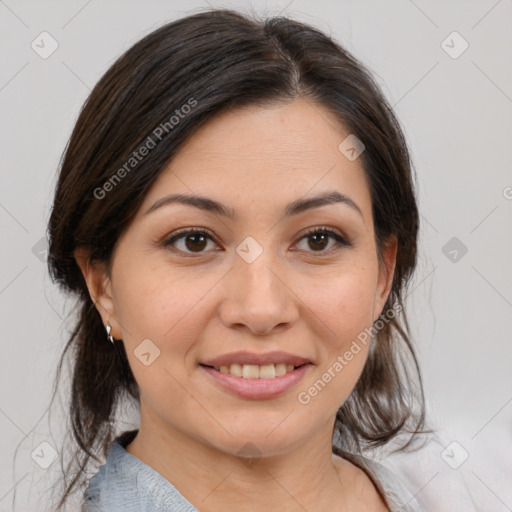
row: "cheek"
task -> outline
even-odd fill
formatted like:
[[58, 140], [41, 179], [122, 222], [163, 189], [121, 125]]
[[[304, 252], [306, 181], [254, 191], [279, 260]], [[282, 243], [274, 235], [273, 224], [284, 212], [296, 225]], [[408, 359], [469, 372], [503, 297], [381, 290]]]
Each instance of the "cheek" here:
[[317, 331], [318, 339], [322, 340], [318, 347], [319, 365], [314, 374], [301, 388], [302, 395], [298, 396], [300, 404], [312, 404], [319, 415], [327, 417], [344, 403], [356, 384], [364, 367], [368, 354], [370, 338], [366, 331], [371, 327], [375, 285], [375, 276], [372, 272], [372, 267], [354, 266], [340, 276], [332, 276], [332, 280], [323, 280], [321, 286], [310, 287], [307, 293], [307, 304], [311, 309], [311, 317], [321, 331]]
[[188, 333], [182, 326], [187, 322], [189, 315], [193, 315], [197, 307], [215, 282], [212, 276], [203, 278], [191, 277], [185, 272], [171, 272], [169, 267], [164, 265], [153, 267], [133, 264], [124, 266], [118, 273], [116, 277], [118, 284], [115, 299], [117, 316], [122, 326], [126, 330], [128, 339], [132, 344], [139, 340], [146, 338], [154, 339], [155, 343], [163, 343], [165, 339], [181, 336]]
[[323, 320], [329, 327], [327, 335], [321, 336], [317, 352], [319, 359], [318, 364], [311, 376], [302, 386], [297, 397], [300, 404], [308, 405], [310, 413], [327, 421], [331, 418], [332, 414], [340, 408], [353, 390], [363, 370], [367, 359], [371, 338], [368, 333], [372, 324], [370, 310], [372, 301], [370, 295], [363, 293], [355, 294], [345, 290], [332, 296], [330, 301], [325, 297], [326, 302], [322, 307]]
[[305, 302], [315, 316], [325, 325], [329, 340], [335, 348], [340, 348], [372, 324], [372, 313], [375, 296], [375, 278], [372, 272], [363, 266], [358, 269], [342, 274], [344, 275], [333, 276], [329, 279], [323, 279], [321, 283], [304, 288]]
[[157, 409], [168, 402], [169, 396], [173, 396], [173, 402], [187, 410], [192, 405], [184, 392], [184, 383], [191, 377], [188, 373], [192, 367], [190, 363], [197, 355], [197, 341], [202, 338], [212, 314], [207, 311], [209, 293], [218, 281], [218, 276], [208, 275], [200, 276], [190, 275], [186, 272], [170, 272], [168, 266], [161, 265], [155, 268], [139, 264], [131, 268], [126, 264], [116, 277], [119, 285], [116, 289], [116, 312], [123, 331], [123, 338], [129, 363], [135, 378], [147, 400], [153, 403], [153, 407]]
[[202, 308], [202, 300], [213, 285], [207, 280], [198, 279], [194, 281], [194, 286], [190, 286], [190, 280], [176, 273], [170, 274], [168, 268], [160, 267], [142, 271], [143, 266], [129, 268], [127, 264], [116, 276], [119, 285], [116, 289], [116, 312], [124, 335], [123, 339], [130, 367], [146, 402], [152, 410], [159, 411], [163, 415], [167, 415], [171, 396], [173, 410], [186, 411], [194, 416], [199, 416], [201, 411], [196, 410], [186, 390], [187, 374], [187, 360], [195, 343], [205, 328], [204, 324], [206, 317]]

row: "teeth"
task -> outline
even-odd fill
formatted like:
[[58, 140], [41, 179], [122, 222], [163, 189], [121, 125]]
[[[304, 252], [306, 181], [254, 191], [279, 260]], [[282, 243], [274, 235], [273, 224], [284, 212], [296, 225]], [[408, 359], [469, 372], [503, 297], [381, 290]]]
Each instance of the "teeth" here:
[[268, 365], [260, 366], [259, 369], [259, 378], [274, 378], [276, 375], [276, 368], [274, 364], [270, 364]]
[[245, 378], [250, 378], [254, 379], [255, 378], [259, 378], [259, 366], [257, 365], [243, 365], [242, 372], [242, 376]]
[[283, 363], [263, 365], [261, 366], [248, 364], [244, 365], [236, 363], [229, 366], [222, 366], [214, 368], [222, 373], [229, 374], [238, 377], [248, 378], [250, 379], [261, 378], [268, 379], [282, 376], [294, 370], [294, 365], [288, 365]]
[[283, 363], [282, 363], [275, 365], [275, 372], [276, 376], [281, 376], [287, 373], [287, 365]]
[[232, 364], [229, 368], [229, 373], [230, 373], [235, 376], [240, 377], [242, 377], [243, 373], [243, 369], [242, 365], [238, 364]]

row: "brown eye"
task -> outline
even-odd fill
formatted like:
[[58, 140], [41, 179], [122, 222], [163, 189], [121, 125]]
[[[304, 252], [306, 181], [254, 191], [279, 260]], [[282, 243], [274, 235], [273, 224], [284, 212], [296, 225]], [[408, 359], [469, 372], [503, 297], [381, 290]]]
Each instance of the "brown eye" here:
[[[172, 233], [170, 237], [162, 243], [166, 247], [171, 247], [177, 251], [186, 255], [207, 253], [208, 241], [215, 242], [209, 232], [203, 229], [186, 229]], [[333, 230], [328, 228], [314, 228], [305, 234], [299, 241], [307, 240], [307, 247], [301, 249], [309, 252], [323, 254], [328, 254], [333, 250], [341, 248], [340, 246], [351, 246], [352, 244], [346, 241], [340, 234]], [[328, 243], [335, 241], [330, 247]]]
[[[190, 229], [185, 231], [181, 231], [177, 233], [172, 234], [171, 237], [164, 242], [164, 246], [174, 246], [179, 251], [186, 253], [198, 253], [207, 252], [204, 250], [207, 246], [209, 240], [213, 242], [213, 238], [204, 230], [194, 230]], [[177, 245], [179, 242], [180, 246]]]
[[[351, 244], [335, 231], [327, 228], [314, 228], [301, 238], [301, 240], [307, 239], [307, 246], [310, 250], [305, 252], [313, 252], [328, 253], [333, 247], [340, 246], [350, 246]], [[334, 240], [335, 242], [328, 250], [324, 250], [329, 246], [329, 240]]]
[[185, 237], [185, 244], [186, 248], [194, 252], [197, 250], [199, 252], [203, 250], [207, 245], [207, 237], [201, 234], [193, 233]]
[[315, 233], [310, 235], [309, 236], [309, 247], [313, 249], [314, 251], [321, 250], [325, 249], [328, 244], [331, 237], [327, 234], [323, 233]]

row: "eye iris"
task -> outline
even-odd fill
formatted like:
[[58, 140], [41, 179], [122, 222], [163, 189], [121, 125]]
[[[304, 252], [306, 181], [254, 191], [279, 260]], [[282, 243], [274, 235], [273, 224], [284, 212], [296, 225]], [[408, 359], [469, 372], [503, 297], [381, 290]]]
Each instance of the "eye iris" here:
[[[328, 241], [329, 237], [330, 236], [324, 233], [314, 233], [310, 235], [310, 243], [312, 239], [313, 240], [314, 240], [313, 244], [309, 243], [310, 248], [314, 249], [315, 250], [321, 250], [325, 248], [325, 244], [324, 242]], [[318, 243], [318, 238], [322, 240]], [[321, 244], [319, 248], [317, 245], [319, 243]]]
[[[195, 233], [197, 234], [191, 234], [185, 237], [186, 242], [185, 243], [188, 250], [194, 251], [194, 249], [198, 249], [199, 250], [195, 252], [199, 252], [205, 248], [207, 244], [207, 236], [206, 238], [203, 234], [199, 234]], [[196, 245], [199, 240], [200, 242], [200, 246]], [[193, 239], [192, 244], [188, 242]]]

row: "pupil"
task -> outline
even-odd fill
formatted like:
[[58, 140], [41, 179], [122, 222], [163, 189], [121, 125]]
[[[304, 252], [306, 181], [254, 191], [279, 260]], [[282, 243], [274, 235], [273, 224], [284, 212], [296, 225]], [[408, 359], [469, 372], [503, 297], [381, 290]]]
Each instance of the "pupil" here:
[[313, 246], [317, 243], [315, 241], [312, 246], [311, 242], [309, 246], [313, 249], [323, 249], [325, 246], [326, 245], [321, 243], [326, 241], [324, 240], [327, 238], [326, 234], [313, 234], [312, 236], [311, 234], [311, 239], [313, 239], [313, 240], [319, 237], [322, 239], [322, 242], [320, 242], [320, 247], [315, 247]]
[[[200, 234], [192, 234], [194, 235], [189, 235], [186, 239], [186, 243], [187, 249], [192, 250], [196, 249], [203, 250], [206, 245], [206, 238], [204, 235]], [[201, 246], [198, 246], [197, 243], [198, 239], [200, 239], [202, 243], [201, 242]], [[190, 240], [193, 240], [192, 244], [189, 243]]]

